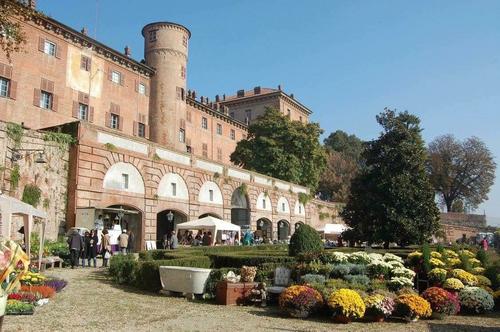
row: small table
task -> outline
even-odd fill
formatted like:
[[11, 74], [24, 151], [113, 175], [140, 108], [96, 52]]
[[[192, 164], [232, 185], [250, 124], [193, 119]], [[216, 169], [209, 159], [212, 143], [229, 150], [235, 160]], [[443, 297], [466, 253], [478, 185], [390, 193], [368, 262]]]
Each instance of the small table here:
[[225, 281], [221, 281], [217, 283], [216, 296], [216, 300], [217, 304], [226, 305], [241, 305], [245, 304], [249, 296], [251, 291], [258, 284], [254, 282], [250, 283], [232, 283]]
[[[40, 270], [43, 271], [47, 269], [48, 268], [55, 268], [57, 263], [57, 267], [62, 268], [63, 262], [63, 261], [60, 257], [56, 256], [49, 256], [51, 257], [46, 257], [42, 258], [40, 266]], [[34, 264], [38, 264], [38, 261], [33, 261]]]

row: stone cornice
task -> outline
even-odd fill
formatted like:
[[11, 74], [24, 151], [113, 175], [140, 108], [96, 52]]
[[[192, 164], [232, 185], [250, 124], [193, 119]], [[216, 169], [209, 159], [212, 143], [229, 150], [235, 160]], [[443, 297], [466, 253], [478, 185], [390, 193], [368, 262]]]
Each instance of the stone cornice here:
[[180, 51], [170, 48], [155, 48], [147, 51], [146, 54], [153, 53], [164, 55], [168, 53], [168, 54], [176, 56], [183, 58], [187, 61], [187, 55], [184, 53]]
[[109, 47], [86, 35], [79, 32], [64, 24], [49, 17], [43, 16], [34, 18], [33, 22], [54, 34], [58, 35], [70, 43], [81, 46], [90, 48], [97, 53], [109, 60], [129, 69], [137, 72], [150, 78], [154, 73], [154, 69], [133, 59], [132, 59], [121, 53]]
[[190, 97], [186, 97], [186, 103], [191, 106], [200, 110], [212, 116], [222, 120], [238, 128], [248, 131], [248, 126], [245, 124], [236, 120], [225, 114], [219, 111], [215, 110], [204, 104]]

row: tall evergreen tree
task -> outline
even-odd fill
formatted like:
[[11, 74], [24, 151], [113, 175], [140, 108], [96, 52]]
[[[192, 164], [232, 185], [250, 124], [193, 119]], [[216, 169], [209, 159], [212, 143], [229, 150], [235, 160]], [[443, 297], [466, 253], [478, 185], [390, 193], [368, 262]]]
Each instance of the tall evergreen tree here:
[[439, 212], [434, 200], [434, 190], [430, 183], [425, 166], [427, 154], [421, 134], [420, 121], [416, 116], [406, 112], [398, 113], [386, 108], [384, 112], [377, 116], [377, 122], [384, 128], [379, 138], [368, 143], [363, 155], [366, 165], [353, 181], [349, 198], [342, 215], [347, 224], [353, 228], [352, 234], [356, 234], [356, 238], [371, 242], [383, 242], [386, 248], [390, 242], [395, 242], [401, 245], [407, 245], [413, 243], [421, 243], [429, 239], [439, 228]]

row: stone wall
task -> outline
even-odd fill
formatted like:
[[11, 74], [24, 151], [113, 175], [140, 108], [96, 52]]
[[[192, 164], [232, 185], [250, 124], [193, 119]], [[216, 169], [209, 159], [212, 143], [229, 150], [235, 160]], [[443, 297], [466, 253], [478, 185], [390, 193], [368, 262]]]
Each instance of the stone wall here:
[[[21, 139], [20, 144], [17, 148], [22, 157], [19, 161], [12, 161], [12, 149], [16, 148], [16, 144], [8, 133], [8, 124], [0, 121], [0, 163], [1, 167], [0, 180], [1, 189], [4, 194], [20, 199], [22, 198], [24, 187], [28, 184], [36, 185], [41, 191], [41, 198], [37, 208], [45, 211], [48, 215], [46, 227], [46, 235], [48, 239], [56, 239], [59, 233], [64, 232], [65, 226], [66, 214], [68, 175], [68, 163], [69, 159], [68, 146], [58, 144], [54, 142], [44, 140], [45, 133], [25, 129]], [[17, 231], [22, 225], [22, 220], [15, 219], [11, 228], [11, 236], [21, 237]], [[47, 163], [36, 163], [37, 153], [29, 151], [22, 151], [25, 149], [44, 150], [42, 157]], [[15, 182], [16, 164], [19, 169], [19, 180], [16, 187]]]

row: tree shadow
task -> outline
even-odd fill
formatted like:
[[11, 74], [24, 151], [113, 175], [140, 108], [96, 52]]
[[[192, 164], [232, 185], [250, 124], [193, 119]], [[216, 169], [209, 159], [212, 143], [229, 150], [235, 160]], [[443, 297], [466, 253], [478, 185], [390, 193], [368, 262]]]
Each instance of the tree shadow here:
[[434, 332], [446, 332], [450, 331], [463, 332], [496, 332], [500, 331], [500, 328], [496, 327], [487, 327], [476, 325], [469, 325], [449, 323], [444, 324], [428, 323], [429, 331]]
[[132, 286], [119, 284], [113, 281], [109, 275], [107, 269], [99, 269], [91, 271], [86, 278], [91, 279], [110, 286], [110, 287], [121, 290], [125, 292], [152, 297], [161, 297], [165, 295], [145, 290], [142, 290]]

